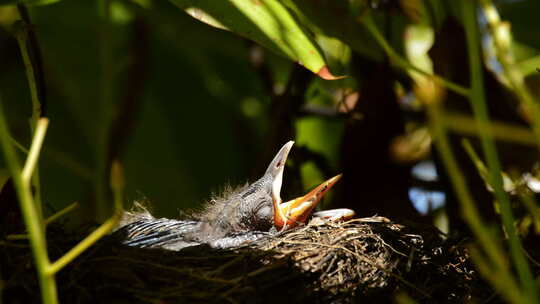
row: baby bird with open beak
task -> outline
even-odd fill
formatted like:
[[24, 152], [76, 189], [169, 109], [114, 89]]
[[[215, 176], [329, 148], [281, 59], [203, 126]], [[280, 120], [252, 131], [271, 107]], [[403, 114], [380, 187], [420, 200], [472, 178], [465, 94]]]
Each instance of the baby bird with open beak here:
[[[305, 195], [283, 203], [280, 194], [286, 160], [294, 142], [289, 140], [278, 152], [261, 178], [250, 184], [230, 192], [222, 197], [211, 200], [202, 211], [196, 214], [190, 220], [180, 220], [160, 218], [156, 219], [147, 212], [128, 214], [127, 219], [122, 226], [114, 233], [127, 245], [141, 247], [161, 248], [176, 250], [204, 243], [216, 248], [226, 248], [240, 245], [245, 242], [255, 240], [267, 234], [274, 227], [279, 230], [285, 230], [307, 222], [317, 204], [328, 190], [338, 181], [341, 175], [336, 176], [324, 182]], [[338, 209], [319, 213], [327, 219], [333, 220], [350, 218], [354, 215], [354, 211], [347, 209]]]

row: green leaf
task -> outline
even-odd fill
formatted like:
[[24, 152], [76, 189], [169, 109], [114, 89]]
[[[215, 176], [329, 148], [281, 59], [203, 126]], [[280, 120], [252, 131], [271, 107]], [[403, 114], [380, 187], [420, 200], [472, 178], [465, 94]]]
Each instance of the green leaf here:
[[[310, 1], [300, 0], [283, 0], [284, 4], [291, 10], [305, 23], [310, 25], [310, 29], [320, 34], [340, 40], [357, 52], [365, 56], [374, 60], [381, 61], [384, 59], [384, 53], [371, 36], [360, 23], [361, 14], [366, 11], [365, 5], [358, 1], [347, 1], [325, 0]], [[394, 20], [398, 17], [393, 16]]]
[[195, 18], [212, 26], [230, 31], [252, 40], [273, 51], [297, 62], [325, 79], [336, 79], [329, 71], [322, 52], [312, 37], [298, 21], [294, 14], [278, 0], [198, 0], [170, 0], [176, 5]]
[[25, 4], [30, 5], [35, 5], [37, 6], [42, 5], [46, 5], [54, 3], [61, 1], [62, 0], [0, 0], [0, 6], [7, 5]]

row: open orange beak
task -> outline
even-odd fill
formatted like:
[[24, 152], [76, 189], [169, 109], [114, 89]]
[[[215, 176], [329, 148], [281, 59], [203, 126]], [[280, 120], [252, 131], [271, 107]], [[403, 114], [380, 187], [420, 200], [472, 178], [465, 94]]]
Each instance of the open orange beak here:
[[304, 196], [282, 203], [279, 197], [273, 197], [274, 221], [275, 228], [282, 230], [293, 227], [306, 222], [311, 213], [328, 190], [341, 178], [341, 174], [339, 174], [322, 183]]

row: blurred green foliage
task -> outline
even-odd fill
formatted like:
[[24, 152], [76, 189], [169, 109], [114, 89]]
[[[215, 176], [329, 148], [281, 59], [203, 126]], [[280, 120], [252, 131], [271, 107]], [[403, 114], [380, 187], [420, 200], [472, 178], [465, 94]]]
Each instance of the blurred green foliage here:
[[[123, 88], [126, 67], [132, 59], [126, 50], [132, 33], [124, 18], [134, 18], [133, 14], [143, 14], [149, 33], [147, 65], [147, 74], [137, 76], [144, 78], [144, 92], [133, 132], [125, 146], [126, 191], [129, 201], [148, 197], [159, 215], [173, 215], [180, 209], [195, 206], [208, 197], [211, 189], [218, 191], [224, 183], [241, 184], [252, 174], [249, 170], [256, 162], [258, 149], [263, 145], [262, 132], [267, 126], [264, 113], [269, 102], [247, 61], [246, 42], [227, 32], [214, 29], [196, 21], [169, 3], [156, 1], [151, 10], [129, 7], [125, 2], [113, 7], [113, 30], [109, 41], [114, 59], [115, 102], [120, 98]], [[48, 203], [58, 209], [76, 200], [83, 200], [91, 194], [91, 179], [98, 126], [106, 122], [99, 121], [98, 109], [100, 72], [98, 55], [99, 21], [94, 3], [90, 1], [63, 1], [53, 5], [36, 7], [32, 12], [32, 19], [37, 31], [45, 65], [48, 94], [47, 115], [52, 121], [41, 162], [43, 190]], [[0, 87], [15, 138], [28, 146], [30, 136], [27, 121], [30, 111], [30, 102], [24, 72], [13, 40], [5, 38], [12, 51], [11, 64], [4, 64], [4, 72], [0, 76]], [[256, 106], [257, 110], [245, 115], [242, 110], [247, 99]], [[120, 8], [124, 11], [124, 15], [114, 12]], [[278, 64], [289, 65], [280, 58]]]
[[[534, 301], [537, 292], [515, 228], [511, 197], [502, 186], [502, 171], [514, 165], [523, 171], [530, 170], [530, 162], [521, 168], [517, 156], [499, 157], [493, 138], [511, 142], [514, 130], [521, 135], [520, 145], [531, 146], [540, 139], [537, 70], [540, 63], [540, 40], [536, 32], [540, 1], [480, 1], [360, 0], [338, 1], [255, 0], [251, 1], [224, 0], [215, 6], [209, 1], [176, 0], [28, 1], [0, 0], [0, 93], [13, 139], [28, 148], [32, 137], [29, 126], [32, 106], [24, 65], [14, 33], [19, 14], [29, 4], [30, 30], [36, 35], [44, 70], [45, 94], [43, 114], [51, 120], [40, 161], [41, 189], [47, 215], [78, 200], [82, 206], [72, 220], [104, 220], [99, 209], [112, 211], [112, 195], [104, 195], [111, 158], [119, 159], [125, 169], [125, 207], [138, 200], [147, 200], [157, 216], [176, 216], [181, 209], [195, 208], [228, 183], [236, 186], [259, 176], [275, 146], [293, 138], [304, 158], [291, 159], [296, 172], [291, 174], [305, 190], [325, 178], [328, 172], [352, 168], [358, 172], [373, 159], [388, 161], [379, 169], [397, 175], [429, 156], [429, 146], [433, 140], [442, 160], [438, 169], [454, 183], [444, 185], [447, 195], [456, 191], [461, 215], [482, 245], [475, 246], [474, 257], [481, 272], [509, 300], [524, 299]], [[454, 138], [465, 133], [482, 139], [482, 155], [476, 155], [471, 144], [467, 148], [484, 179], [479, 189], [465, 181], [479, 172], [471, 174]], [[480, 214], [493, 207], [493, 197], [498, 201], [512, 253], [508, 255], [496, 241], [503, 232], [493, 233], [493, 222], [483, 222]], [[430, 129], [430, 139], [411, 140], [416, 131]], [[527, 210], [535, 210], [535, 202], [529, 192], [516, 195], [527, 198]], [[362, 200], [356, 197], [337, 197], [360, 208]], [[519, 275], [514, 277], [505, 259], [512, 256]], [[475, 202], [477, 192], [488, 193], [489, 199]], [[358, 174], [356, 187], [372, 181]], [[7, 180], [10, 172], [0, 169], [1, 181]], [[514, 109], [510, 118], [504, 107], [496, 109], [502, 104]], [[367, 174], [378, 176], [376, 163]], [[410, 181], [392, 180], [402, 186], [410, 186]], [[328, 82], [335, 74], [349, 77]], [[400, 206], [393, 206], [396, 216], [402, 215]], [[391, 176], [377, 182], [384, 185], [395, 176]], [[492, 268], [502, 274], [495, 278], [490, 272]], [[314, 73], [307, 75], [297, 62]], [[450, 215], [450, 224], [460, 221]], [[513, 286], [507, 290], [501, 287], [507, 283]], [[2, 156], [0, 168], [7, 167]]]

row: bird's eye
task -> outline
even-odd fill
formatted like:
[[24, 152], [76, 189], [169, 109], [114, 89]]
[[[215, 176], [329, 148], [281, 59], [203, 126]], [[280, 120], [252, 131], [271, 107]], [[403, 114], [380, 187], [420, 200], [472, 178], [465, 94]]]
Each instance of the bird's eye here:
[[256, 215], [255, 216], [260, 219], [268, 218], [272, 216], [272, 208], [271, 210], [270, 206], [263, 206], [256, 211]]

